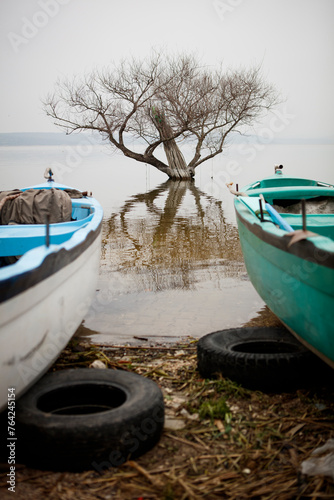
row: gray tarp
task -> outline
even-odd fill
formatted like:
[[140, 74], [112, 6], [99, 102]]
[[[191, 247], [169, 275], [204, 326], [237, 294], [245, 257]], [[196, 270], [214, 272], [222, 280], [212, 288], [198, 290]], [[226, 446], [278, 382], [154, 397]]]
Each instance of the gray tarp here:
[[70, 194], [62, 190], [52, 188], [50, 189], [31, 189], [21, 192], [18, 190], [0, 192], [0, 202], [6, 196], [21, 193], [18, 197], [12, 200], [7, 200], [2, 208], [0, 212], [0, 224], [4, 225], [9, 224], [44, 224], [46, 221], [46, 215], [50, 214], [50, 223], [66, 222], [71, 220], [72, 207]]
[[[331, 197], [320, 197], [317, 199], [306, 199], [306, 214], [334, 214], [334, 199]], [[301, 202], [298, 202], [285, 207], [274, 205], [273, 206], [277, 212], [282, 213], [301, 214], [302, 210]]]

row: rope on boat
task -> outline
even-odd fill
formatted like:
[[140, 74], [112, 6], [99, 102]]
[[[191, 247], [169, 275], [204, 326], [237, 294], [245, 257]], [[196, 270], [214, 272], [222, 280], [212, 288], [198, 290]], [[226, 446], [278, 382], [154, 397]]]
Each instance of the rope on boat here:
[[247, 193], [241, 192], [232, 188], [233, 184], [233, 182], [229, 182], [231, 183], [226, 183], [226, 185], [228, 188], [231, 194], [235, 195], [236, 196], [244, 196], [248, 197], [249, 195]]

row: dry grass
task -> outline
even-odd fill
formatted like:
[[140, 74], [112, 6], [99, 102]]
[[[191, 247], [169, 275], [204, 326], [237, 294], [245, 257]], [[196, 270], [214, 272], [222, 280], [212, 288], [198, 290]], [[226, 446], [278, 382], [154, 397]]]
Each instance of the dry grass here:
[[[86, 499], [138, 500], [255, 499], [311, 499], [334, 498], [334, 485], [332, 480], [323, 476], [307, 477], [300, 474], [300, 463], [309, 456], [312, 450], [334, 436], [334, 389], [325, 383], [289, 394], [267, 394], [247, 390], [226, 379], [215, 380], [201, 379], [196, 367], [196, 341], [191, 341], [173, 346], [101, 348], [72, 342], [63, 352], [53, 369], [86, 366], [96, 359], [102, 360], [111, 369], [127, 369], [152, 379], [161, 387], [165, 397], [167, 426], [158, 445], [145, 455], [116, 469], [110, 469], [101, 474], [94, 471], [79, 473], [58, 473], [34, 470], [17, 465], [16, 498], [40, 500], [46, 498], [55, 500]], [[0, 477], [0, 498], [13, 498], [7, 490], [5, 471]]]

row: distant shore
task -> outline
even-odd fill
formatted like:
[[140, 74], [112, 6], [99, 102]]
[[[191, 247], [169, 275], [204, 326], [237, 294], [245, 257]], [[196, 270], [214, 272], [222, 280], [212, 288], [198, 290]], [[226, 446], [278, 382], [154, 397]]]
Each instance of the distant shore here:
[[[94, 135], [85, 133], [73, 133], [68, 135], [61, 132], [21, 132], [19, 133], [0, 133], [0, 146], [46, 146], [69, 145], [88, 143], [92, 143], [101, 144], [101, 138], [98, 134]], [[304, 145], [334, 145], [334, 139], [329, 137], [319, 138], [311, 138], [293, 137], [291, 138], [277, 137], [271, 141], [271, 144]], [[263, 138], [255, 135], [242, 135], [237, 134], [231, 137], [231, 143], [237, 144], [241, 143], [252, 144], [263, 144]]]
[[93, 143], [99, 144], [101, 141], [99, 135], [93, 136], [92, 134], [76, 133], [71, 134], [42, 132], [41, 133], [35, 132], [24, 132], [20, 133], [0, 133], [0, 146], [55, 146], [70, 145]]

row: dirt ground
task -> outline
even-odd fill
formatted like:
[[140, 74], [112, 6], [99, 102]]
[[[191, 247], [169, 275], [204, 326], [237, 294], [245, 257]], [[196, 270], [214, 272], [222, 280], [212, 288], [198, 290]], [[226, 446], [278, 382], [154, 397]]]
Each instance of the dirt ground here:
[[110, 500], [118, 500], [275, 499], [313, 499], [334, 498], [334, 482], [330, 477], [322, 475], [306, 476], [301, 473], [301, 463], [310, 457], [312, 451], [334, 437], [334, 387], [325, 379], [313, 386], [300, 389], [292, 393], [270, 394], [247, 390], [227, 379], [203, 379], [197, 370], [196, 353], [196, 340], [190, 338], [175, 345], [101, 347], [74, 340], [64, 350], [51, 370], [88, 366], [95, 360], [101, 360], [108, 369], [130, 370], [153, 380], [161, 387], [165, 398], [166, 420], [164, 432], [158, 444], [142, 457], [101, 473], [90, 471], [80, 473], [54, 472], [31, 469], [22, 465], [16, 465], [16, 485], [15, 494], [8, 491], [6, 463], [2, 467], [0, 478], [0, 499], [16, 498], [28, 500], [52, 499], [57, 500]]

